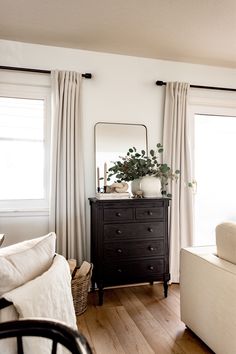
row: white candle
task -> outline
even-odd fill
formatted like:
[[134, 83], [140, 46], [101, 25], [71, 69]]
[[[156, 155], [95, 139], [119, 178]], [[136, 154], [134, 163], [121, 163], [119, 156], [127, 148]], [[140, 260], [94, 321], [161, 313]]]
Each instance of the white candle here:
[[98, 191], [100, 188], [100, 171], [98, 166], [97, 168], [97, 183]]
[[104, 186], [108, 185], [107, 184], [107, 164], [105, 161], [104, 166]]

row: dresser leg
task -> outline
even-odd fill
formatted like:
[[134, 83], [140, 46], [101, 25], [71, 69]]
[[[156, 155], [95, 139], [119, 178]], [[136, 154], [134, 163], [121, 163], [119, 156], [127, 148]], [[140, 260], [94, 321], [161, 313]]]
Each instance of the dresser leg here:
[[95, 290], [95, 282], [92, 277], [91, 284], [91, 292], [94, 292]]
[[103, 296], [104, 292], [102, 287], [99, 287], [98, 293], [99, 299], [99, 306], [103, 305]]
[[153, 285], [154, 282], [152, 281], [150, 281], [150, 285]]
[[164, 296], [167, 297], [168, 293], [168, 281], [164, 281], [163, 285], [164, 287]]

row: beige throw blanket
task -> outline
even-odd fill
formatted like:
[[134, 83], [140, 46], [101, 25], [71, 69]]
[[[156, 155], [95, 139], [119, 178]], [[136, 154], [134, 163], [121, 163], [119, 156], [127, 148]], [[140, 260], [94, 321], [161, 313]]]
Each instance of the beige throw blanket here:
[[[13, 290], [3, 295], [5, 299], [13, 302], [15, 308], [18, 313], [20, 318], [38, 317], [43, 318], [49, 318], [62, 321], [71, 327], [77, 329], [76, 320], [71, 291], [71, 277], [68, 263], [64, 257], [56, 254], [52, 265], [48, 270], [40, 276]], [[34, 338], [30, 339], [24, 340], [25, 353], [30, 354], [45, 354], [50, 353], [51, 343], [49, 340]], [[14, 348], [8, 344], [3, 347], [5, 340], [1, 340], [0, 343], [0, 353], [9, 354], [15, 353]]]

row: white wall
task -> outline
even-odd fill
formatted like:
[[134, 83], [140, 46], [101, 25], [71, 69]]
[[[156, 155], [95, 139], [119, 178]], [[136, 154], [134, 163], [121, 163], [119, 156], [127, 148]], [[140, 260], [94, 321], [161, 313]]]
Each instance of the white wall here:
[[[149, 148], [153, 147], [157, 142], [161, 142], [161, 137], [163, 110], [164, 89], [155, 85], [155, 80], [174, 81], [185, 81], [193, 84], [232, 87], [236, 87], [236, 70], [232, 69], [214, 67], [126, 56], [86, 51], [73, 49], [53, 47], [0, 40], [0, 65], [21, 66], [33, 68], [75, 70], [81, 72], [89, 72], [93, 73], [93, 80], [83, 80], [82, 104], [83, 114], [84, 145], [86, 161], [85, 165], [86, 181], [86, 198], [94, 196], [95, 188], [94, 145], [94, 126], [98, 121], [140, 123], [145, 124], [148, 130]], [[11, 218], [4, 219], [0, 216], [0, 232], [5, 232], [8, 236], [8, 243], [16, 242], [18, 234], [26, 238], [46, 232], [48, 228], [47, 216], [41, 219], [31, 217], [27, 219]], [[89, 238], [89, 207], [87, 202], [87, 215], [88, 240]]]

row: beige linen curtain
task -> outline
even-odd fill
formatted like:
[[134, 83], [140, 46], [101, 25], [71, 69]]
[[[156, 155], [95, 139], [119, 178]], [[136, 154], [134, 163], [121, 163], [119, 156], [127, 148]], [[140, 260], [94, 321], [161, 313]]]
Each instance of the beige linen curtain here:
[[177, 183], [173, 181], [169, 183], [170, 191], [172, 195], [172, 199], [170, 208], [169, 223], [170, 253], [170, 270], [172, 282], [179, 282], [179, 266], [180, 248], [185, 247], [192, 246], [193, 234], [193, 196], [191, 188], [188, 187], [188, 182], [192, 181], [191, 168], [192, 164], [190, 151], [189, 134], [189, 127], [187, 119], [187, 104], [188, 100], [189, 84], [176, 82], [175, 83], [169, 82], [166, 87], [163, 134], [163, 145], [164, 147], [163, 160], [170, 165], [173, 170], [180, 169], [180, 177]]
[[80, 73], [63, 71], [53, 71], [51, 75], [52, 77], [52, 111], [51, 172], [50, 209], [49, 225], [51, 230], [57, 233], [57, 252], [63, 255], [67, 258], [75, 258], [80, 263], [84, 260], [85, 256], [86, 241], [85, 236], [85, 206], [84, 183], [84, 175], [83, 152], [81, 126], [80, 103], [80, 94], [82, 77]]

